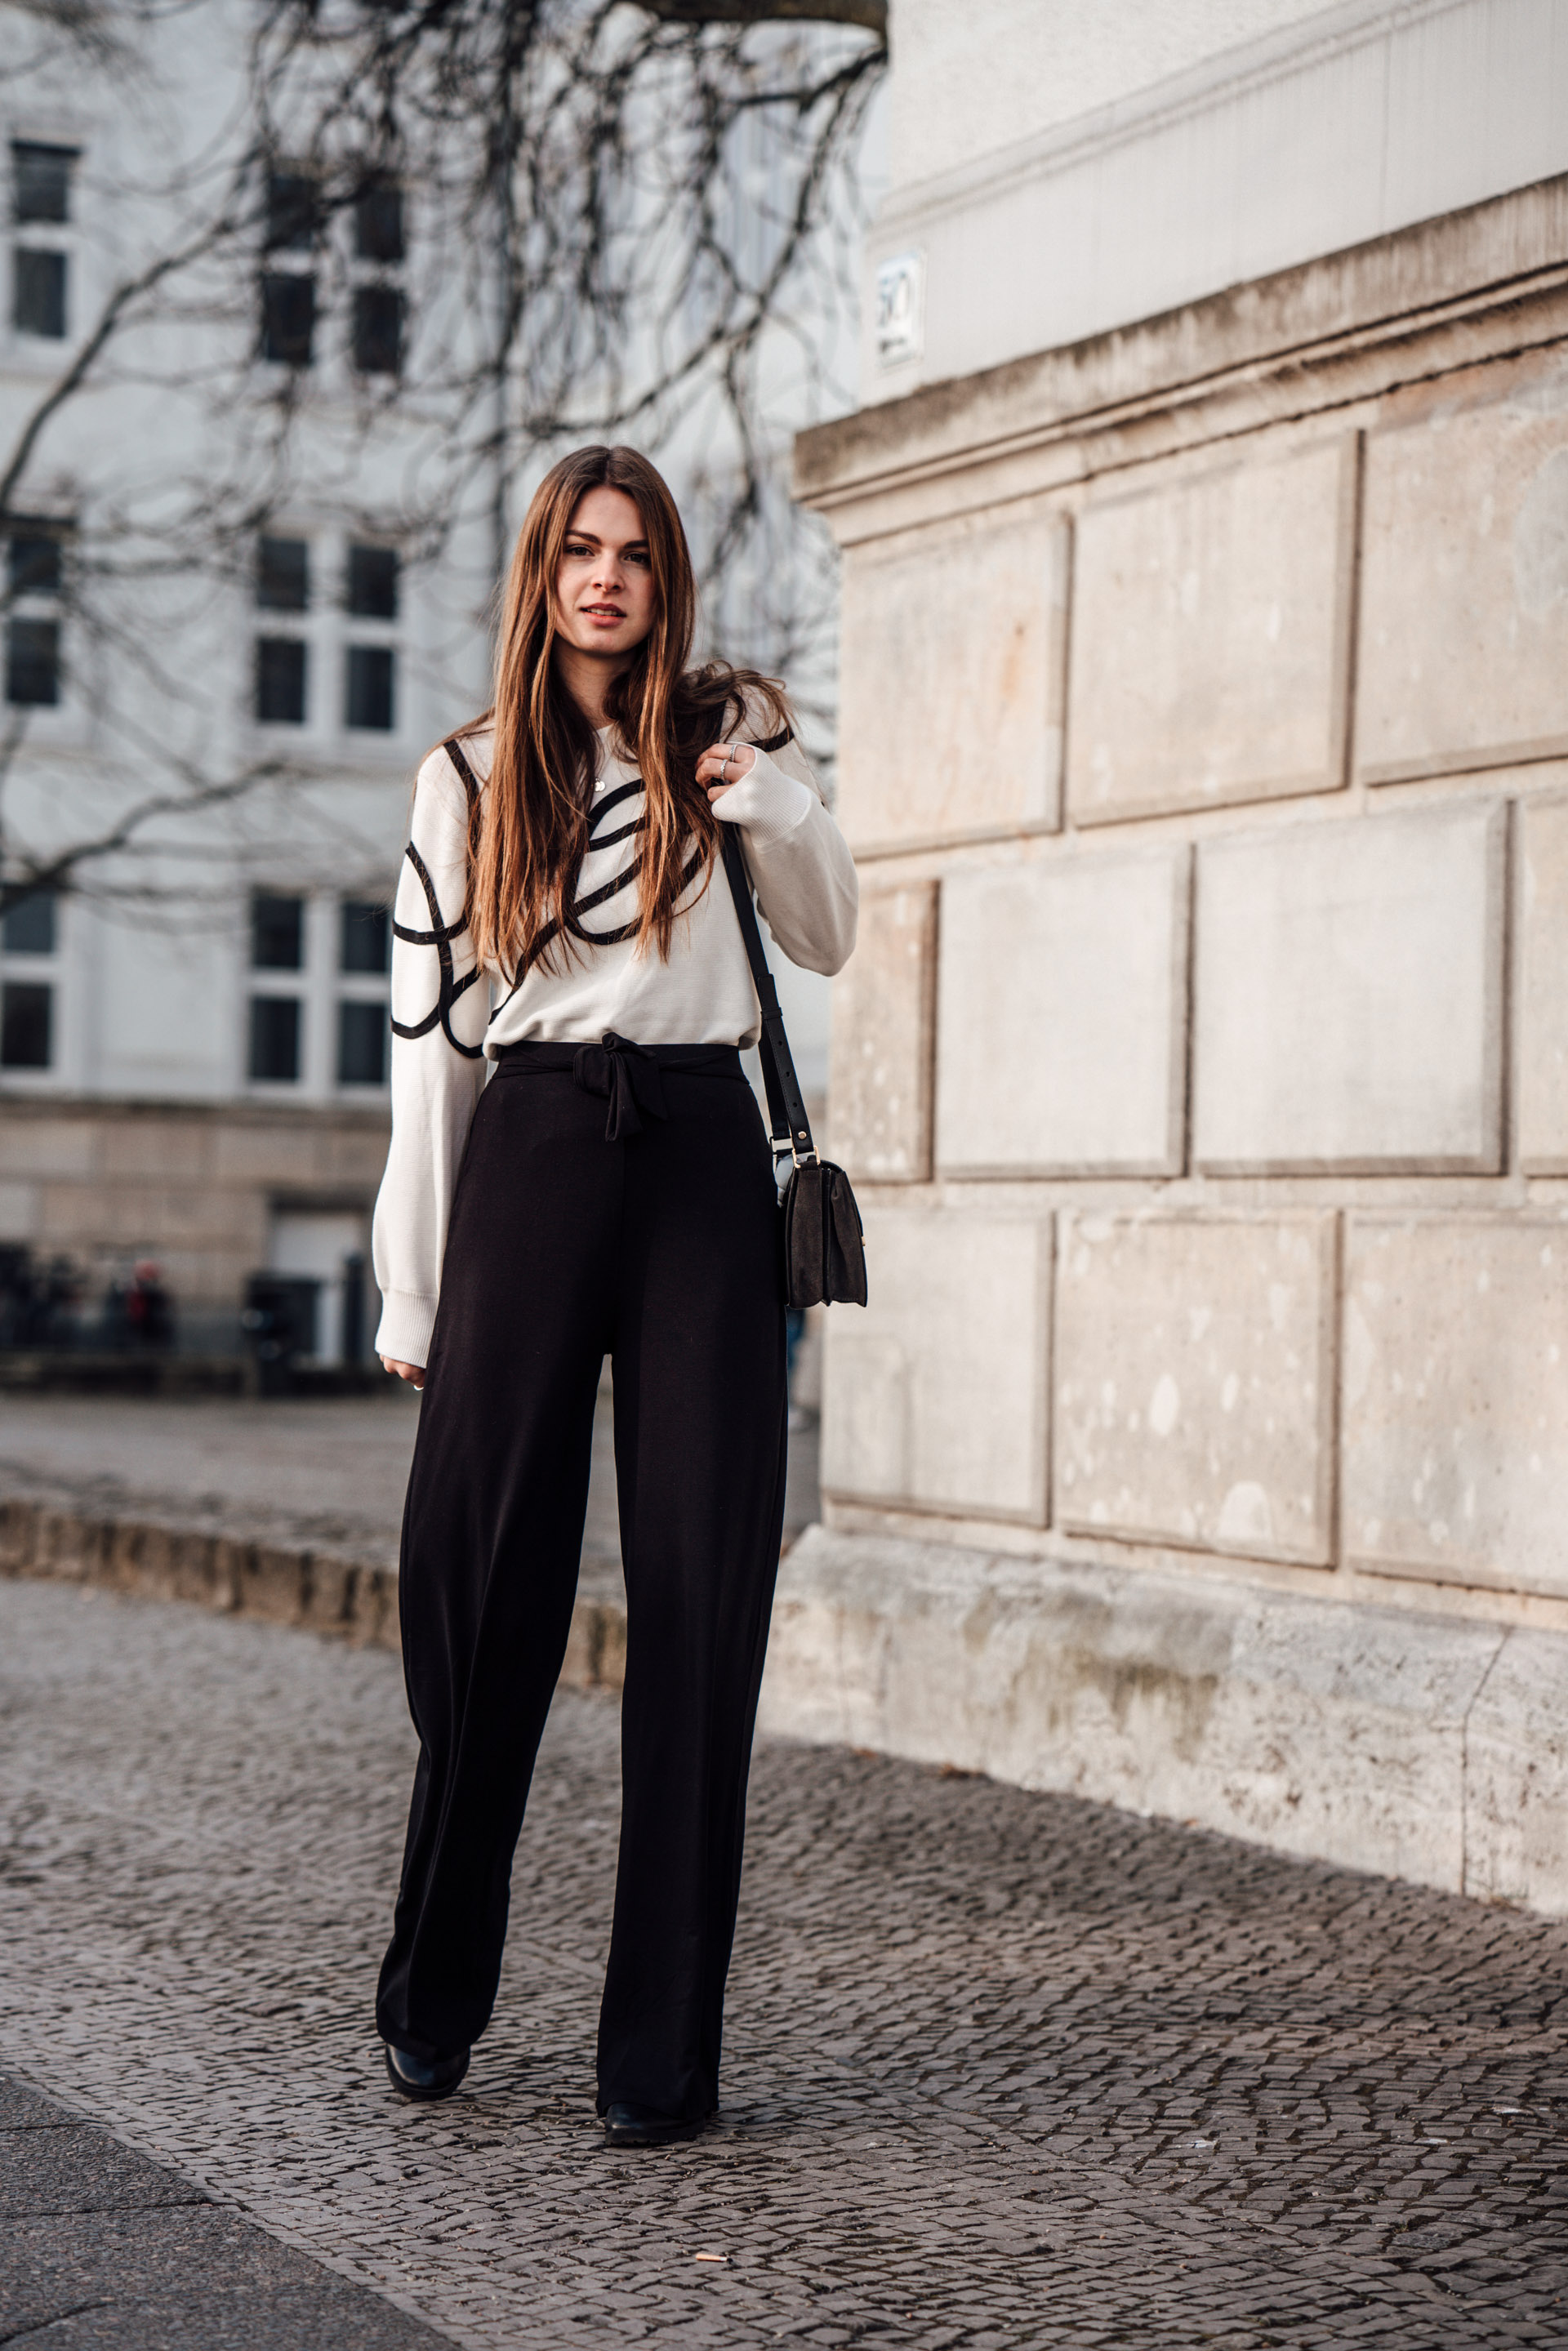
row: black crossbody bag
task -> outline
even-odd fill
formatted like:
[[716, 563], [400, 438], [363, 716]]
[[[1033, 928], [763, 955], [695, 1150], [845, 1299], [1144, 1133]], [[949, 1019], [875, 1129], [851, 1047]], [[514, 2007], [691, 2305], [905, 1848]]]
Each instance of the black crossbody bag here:
[[720, 822], [725, 867], [762, 1012], [759, 1050], [776, 1165], [787, 1150], [794, 1164], [781, 1200], [783, 1270], [786, 1299], [789, 1308], [801, 1310], [820, 1302], [867, 1303], [867, 1280], [862, 1223], [849, 1179], [839, 1165], [821, 1160], [815, 1149], [772, 977], [763, 948], [750, 886], [735, 827]]

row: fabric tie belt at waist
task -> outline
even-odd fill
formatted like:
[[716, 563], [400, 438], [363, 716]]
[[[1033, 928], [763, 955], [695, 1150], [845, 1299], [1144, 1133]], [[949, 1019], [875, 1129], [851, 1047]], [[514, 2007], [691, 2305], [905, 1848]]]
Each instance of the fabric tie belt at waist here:
[[497, 1077], [570, 1072], [580, 1089], [610, 1102], [605, 1132], [607, 1142], [623, 1141], [642, 1132], [645, 1116], [664, 1121], [668, 1114], [663, 1090], [662, 1071], [734, 1078], [745, 1083], [738, 1049], [732, 1045], [662, 1045], [643, 1047], [609, 1030], [598, 1043], [525, 1041], [505, 1047], [497, 1056]]

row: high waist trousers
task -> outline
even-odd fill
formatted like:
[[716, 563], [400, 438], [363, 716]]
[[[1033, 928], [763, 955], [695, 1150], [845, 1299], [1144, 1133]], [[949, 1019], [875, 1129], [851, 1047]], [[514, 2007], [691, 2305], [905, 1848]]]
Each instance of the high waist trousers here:
[[636, 1049], [607, 1037], [603, 1047], [521, 1046], [507, 1052], [477, 1104], [456, 1189], [403, 1524], [400, 1593], [406, 1684], [420, 1747], [393, 1934], [381, 1978], [376, 2021], [386, 2040], [427, 2060], [470, 2045], [485, 2030], [496, 1995], [508, 1910], [509, 1874], [535, 1759], [570, 1631], [586, 1505], [594, 1405], [602, 1357], [612, 1357], [616, 1461], [628, 1617], [622, 1723], [622, 1816], [612, 1939], [597, 2046], [599, 2105], [628, 2101], [695, 2120], [716, 2107], [724, 1990], [738, 1900], [747, 1774], [780, 1540], [787, 1408], [776, 1194], [763, 1125], [734, 1048]]

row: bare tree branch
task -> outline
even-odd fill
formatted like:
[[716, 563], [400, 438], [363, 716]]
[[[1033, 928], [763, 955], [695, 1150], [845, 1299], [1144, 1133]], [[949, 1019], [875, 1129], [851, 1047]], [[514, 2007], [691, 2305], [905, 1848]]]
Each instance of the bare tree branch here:
[[826, 21], [869, 30], [885, 41], [888, 29], [887, 0], [637, 0], [637, 4], [663, 20], [692, 24], [722, 24], [751, 26], [778, 22]]
[[[314, 0], [256, 0], [233, 118], [135, 197], [162, 204], [171, 234], [126, 266], [59, 371], [0, 444], [0, 528], [32, 512], [79, 516], [60, 608], [77, 676], [125, 777], [123, 806], [71, 816], [69, 782], [26, 803], [48, 836], [21, 837], [16, 789], [37, 768], [26, 710], [8, 711], [0, 778], [14, 813], [0, 843], [0, 907], [41, 888], [146, 891], [115, 864], [179, 819], [239, 820], [246, 796], [302, 773], [297, 762], [192, 747], [231, 741], [245, 676], [182, 664], [170, 611], [204, 614], [251, 587], [257, 536], [306, 509], [401, 547], [407, 569], [444, 560], [461, 518], [487, 514], [486, 578], [475, 583], [475, 620], [505, 569], [520, 496], [560, 448], [587, 438], [636, 438], [683, 485], [711, 629], [729, 653], [804, 682], [806, 709], [821, 729], [831, 707], [832, 554], [818, 526], [789, 505], [779, 402], [838, 404], [837, 355], [852, 344], [855, 149], [886, 61], [883, 0], [392, 0], [345, 13], [325, 38]], [[406, 265], [410, 327], [401, 376], [350, 378], [256, 364], [258, 277], [267, 268], [267, 174], [280, 171], [313, 186], [314, 242], [307, 258], [323, 318], [344, 319], [357, 285], [347, 224], [371, 176], [384, 172], [417, 193], [422, 231]], [[96, 45], [115, 83], [158, 51], [151, 32], [195, 0], [122, 0], [113, 7], [35, 0], [26, 19], [89, 71]], [[192, 420], [190, 461], [159, 478], [105, 435], [78, 478], [78, 404], [167, 393]], [[371, 461], [391, 431], [406, 455], [394, 484]], [[126, 695], [153, 697], [166, 723], [141, 728]]]

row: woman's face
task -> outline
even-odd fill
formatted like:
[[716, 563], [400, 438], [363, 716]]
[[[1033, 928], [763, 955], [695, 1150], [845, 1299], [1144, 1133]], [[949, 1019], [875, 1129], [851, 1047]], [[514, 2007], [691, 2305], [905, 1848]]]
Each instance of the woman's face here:
[[583, 653], [627, 659], [648, 635], [655, 617], [655, 595], [649, 551], [638, 507], [623, 491], [601, 485], [585, 494], [573, 512], [555, 581], [558, 629], [570, 645]]

